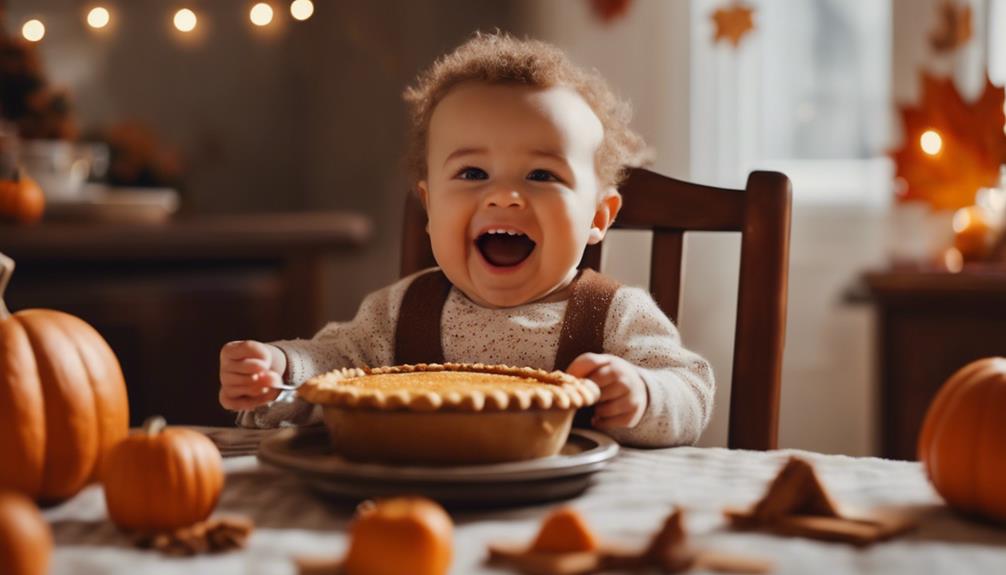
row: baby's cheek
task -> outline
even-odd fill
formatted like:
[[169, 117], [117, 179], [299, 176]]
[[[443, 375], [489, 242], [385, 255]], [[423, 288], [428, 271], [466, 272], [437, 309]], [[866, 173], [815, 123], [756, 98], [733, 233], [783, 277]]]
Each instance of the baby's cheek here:
[[554, 223], [552, 227], [549, 240], [552, 245], [548, 246], [557, 265], [568, 268], [576, 265], [579, 261], [585, 248], [589, 230], [581, 230], [574, 222], [567, 220], [562, 220]]
[[445, 207], [430, 213], [429, 217], [428, 232], [434, 247], [444, 251], [449, 250], [456, 251], [464, 247], [466, 236], [466, 227], [467, 221], [462, 221], [462, 215], [451, 209]]

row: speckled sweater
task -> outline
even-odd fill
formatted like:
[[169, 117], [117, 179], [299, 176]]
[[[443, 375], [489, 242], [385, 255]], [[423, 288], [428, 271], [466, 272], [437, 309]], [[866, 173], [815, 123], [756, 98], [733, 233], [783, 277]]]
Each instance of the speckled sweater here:
[[[644, 289], [623, 286], [618, 289], [609, 309], [604, 332], [604, 352], [624, 358], [639, 369], [648, 391], [648, 405], [640, 422], [635, 427], [605, 431], [622, 444], [655, 447], [695, 443], [711, 418], [715, 382], [710, 366], [702, 357], [684, 348], [677, 330]], [[567, 301], [532, 303], [510, 308], [492, 309], [479, 306], [454, 287], [445, 302], [441, 320], [443, 357], [449, 362], [476, 362], [553, 369]], [[295, 387], [317, 374], [344, 367], [382, 366], [394, 364], [394, 340], [400, 304], [408, 286], [420, 272], [366, 296], [353, 321], [328, 324], [312, 338], [271, 342], [284, 352], [288, 361], [284, 379]], [[285, 391], [273, 402], [239, 414], [238, 424], [245, 427], [271, 427], [308, 424], [320, 420], [317, 408], [297, 398], [296, 391]]]

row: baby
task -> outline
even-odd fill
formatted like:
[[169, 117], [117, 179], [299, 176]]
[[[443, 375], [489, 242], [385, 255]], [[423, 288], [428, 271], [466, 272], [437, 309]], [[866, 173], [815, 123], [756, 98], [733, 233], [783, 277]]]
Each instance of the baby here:
[[630, 112], [596, 72], [576, 68], [559, 49], [540, 42], [518, 40], [503, 34], [479, 34], [434, 64], [405, 95], [414, 119], [410, 154], [416, 190], [428, 214], [428, 231], [438, 268], [421, 271], [367, 296], [352, 322], [327, 324], [313, 339], [271, 342], [239, 341], [226, 344], [221, 351], [221, 405], [239, 412], [238, 424], [254, 428], [305, 424], [319, 419], [313, 406], [297, 398], [295, 388], [310, 377], [337, 368], [440, 361], [514, 365], [563, 370], [598, 383], [602, 394], [589, 423], [623, 443], [642, 447], [695, 443], [709, 420], [715, 387], [709, 363], [683, 347], [677, 330], [644, 289], [620, 286], [608, 277], [576, 269], [586, 246], [600, 242], [620, 211], [622, 199], [616, 188], [627, 167], [640, 164], [646, 146], [628, 127]]

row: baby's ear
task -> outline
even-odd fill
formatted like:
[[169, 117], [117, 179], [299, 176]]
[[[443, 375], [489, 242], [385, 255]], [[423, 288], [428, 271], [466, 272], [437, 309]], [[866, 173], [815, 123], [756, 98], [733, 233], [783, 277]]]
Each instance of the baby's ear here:
[[419, 197], [424, 209], [427, 214], [427, 222], [425, 226], [425, 230], [429, 235], [429, 220], [428, 216], [429, 212], [428, 202], [429, 198], [428, 186], [426, 180], [422, 180], [416, 183], [416, 192]]
[[592, 223], [592, 225], [588, 239], [588, 245], [594, 245], [600, 243], [604, 238], [607, 231], [615, 220], [622, 206], [622, 196], [614, 187], [606, 189], [602, 197], [597, 206]]
[[422, 180], [416, 183], [416, 191], [418, 195], [425, 210], [428, 212], [428, 186], [426, 180]]

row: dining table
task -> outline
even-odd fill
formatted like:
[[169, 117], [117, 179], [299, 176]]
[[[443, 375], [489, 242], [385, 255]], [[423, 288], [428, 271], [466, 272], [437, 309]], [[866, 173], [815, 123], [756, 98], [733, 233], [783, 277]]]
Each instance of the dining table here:
[[[448, 509], [454, 522], [452, 574], [508, 573], [486, 562], [488, 544], [530, 542], [548, 512], [561, 504], [574, 507], [603, 541], [642, 547], [673, 509], [684, 510], [686, 531], [695, 547], [767, 559], [776, 573], [1006, 574], [1006, 528], [959, 515], [944, 504], [918, 462], [817, 453], [798, 450], [751, 451], [691, 446], [655, 449], [624, 447], [606, 467], [594, 474], [587, 490], [570, 499], [515, 507]], [[42, 510], [53, 531], [55, 543], [50, 575], [295, 574], [298, 558], [340, 558], [347, 550], [355, 503], [322, 495], [294, 475], [256, 458], [258, 443], [277, 431], [228, 428], [196, 428], [214, 440], [224, 457], [225, 485], [214, 516], [244, 517], [254, 521], [254, 529], [244, 548], [217, 554], [177, 557], [135, 547], [132, 539], [109, 522], [102, 486], [93, 483], [67, 502]], [[893, 506], [914, 511], [919, 519], [918, 526], [907, 534], [865, 547], [728, 528], [723, 509], [748, 507], [762, 496], [779, 469], [794, 455], [811, 463], [825, 489], [839, 505], [864, 508]]]

